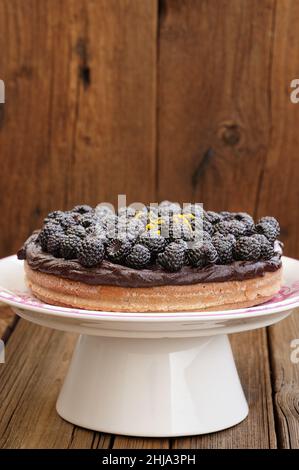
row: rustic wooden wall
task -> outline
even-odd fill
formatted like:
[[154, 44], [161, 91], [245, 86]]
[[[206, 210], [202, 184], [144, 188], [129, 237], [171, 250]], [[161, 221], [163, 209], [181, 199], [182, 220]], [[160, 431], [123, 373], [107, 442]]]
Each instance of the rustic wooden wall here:
[[126, 193], [130, 200], [154, 200], [156, 153], [156, 59], [157, 5], [155, 0], [137, 1], [131, 0], [0, 0], [0, 73], [6, 84], [7, 101], [5, 105], [0, 134], [1, 161], [0, 184], [1, 213], [0, 232], [0, 256], [13, 252], [28, 233], [40, 223], [45, 213], [54, 208], [67, 208], [81, 201], [94, 204], [100, 201], [114, 201], [117, 193]]
[[258, 215], [271, 213], [280, 218], [287, 254], [299, 256], [299, 223], [296, 219], [299, 194], [299, 161], [297, 157], [299, 107], [289, 101], [289, 83], [298, 74], [299, 36], [296, 32], [299, 16], [299, 0], [102, 0], [0, 0], [0, 75], [6, 84], [6, 104], [2, 105], [0, 125], [0, 198], [1, 204], [0, 235], [0, 256], [13, 252], [32, 229], [39, 225], [45, 212], [55, 208], [66, 208], [81, 201], [92, 203], [105, 200], [115, 202], [117, 193], [126, 193], [129, 201], [154, 201], [166, 198], [183, 201], [197, 200], [214, 209], [248, 210]]
[[[296, 212], [299, 199], [299, 162], [297, 150], [299, 146], [299, 106], [291, 103], [289, 97], [291, 80], [299, 76], [299, 0], [0, 0], [0, 78], [6, 82], [6, 104], [0, 108], [0, 256], [13, 253], [29, 233], [40, 224], [45, 213], [55, 208], [67, 208], [81, 201], [92, 204], [102, 201], [116, 202], [116, 194], [126, 193], [129, 202], [167, 199], [204, 202], [209, 209], [247, 210], [257, 216], [271, 214], [280, 218], [287, 255], [299, 256], [299, 219]], [[243, 383], [251, 408], [249, 418], [236, 428], [216, 435], [173, 440], [172, 447], [298, 447], [299, 426], [298, 421], [298, 371], [289, 361], [289, 341], [299, 335], [299, 322], [294, 318], [267, 331], [263, 330], [235, 336], [233, 342]], [[61, 446], [55, 434], [58, 426], [68, 426], [53, 414], [54, 424], [44, 440], [42, 432], [16, 435], [13, 426], [20, 428], [25, 412], [41, 431], [56, 398], [55, 389], [50, 401], [39, 403], [38, 412], [17, 405], [12, 415], [3, 406], [5, 434], [1, 437], [6, 446]], [[47, 351], [54, 363], [60, 363], [61, 349], [68, 358], [74, 342], [68, 335], [28, 326], [22, 320], [11, 336], [11, 354], [15, 361], [24, 354], [13, 355], [14, 344], [22, 349], [24, 335], [30, 339], [28, 375], [36, 358], [36, 348]], [[169, 446], [168, 440], [113, 439], [98, 437], [99, 447]], [[39, 359], [32, 388], [50, 389], [53, 378]], [[94, 434], [68, 428], [73, 440], [70, 445], [75, 447], [94, 445]], [[21, 380], [13, 399], [25, 396]], [[63, 363], [58, 377], [63, 377], [67, 363]], [[15, 363], [15, 375], [23, 367]], [[6, 377], [13, 377], [9, 368]], [[49, 348], [54, 337], [55, 347]], [[8, 379], [7, 390], [12, 390]]]

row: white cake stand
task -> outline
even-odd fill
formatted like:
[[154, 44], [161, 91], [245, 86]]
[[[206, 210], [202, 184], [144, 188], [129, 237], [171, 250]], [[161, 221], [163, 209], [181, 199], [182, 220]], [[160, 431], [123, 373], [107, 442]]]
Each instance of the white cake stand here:
[[100, 312], [62, 308], [43, 304], [29, 294], [24, 284], [22, 263], [13, 256], [0, 261], [0, 301], [11, 305], [18, 315], [39, 325], [80, 334], [68, 372], [57, 402], [57, 410], [60, 416], [74, 424], [98, 431], [127, 435], [160, 437], [202, 434], [225, 429], [242, 421], [248, 415], [248, 406], [239, 379], [227, 334], [249, 330], [271, 325], [285, 318], [299, 306], [299, 261], [284, 257], [284, 286], [280, 294], [269, 303], [253, 308], [207, 313], [140, 314]]

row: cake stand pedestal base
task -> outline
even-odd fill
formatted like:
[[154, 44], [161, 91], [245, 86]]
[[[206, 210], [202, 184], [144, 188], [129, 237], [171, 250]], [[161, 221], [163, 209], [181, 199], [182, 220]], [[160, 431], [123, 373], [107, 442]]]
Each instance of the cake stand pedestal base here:
[[232, 426], [242, 421], [248, 415], [248, 406], [241, 386], [227, 335], [190, 338], [167, 338], [157, 339], [117, 338], [81, 335], [79, 339], [62, 389], [57, 404], [57, 410], [60, 416], [71, 423], [94, 430], [108, 433], [138, 436], [163, 437], [203, 434], [221, 430]]

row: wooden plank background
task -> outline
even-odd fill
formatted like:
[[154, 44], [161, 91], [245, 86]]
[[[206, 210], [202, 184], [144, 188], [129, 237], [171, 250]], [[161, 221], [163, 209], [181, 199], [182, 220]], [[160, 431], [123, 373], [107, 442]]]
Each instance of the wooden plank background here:
[[[88, 0], [0, 0], [0, 77], [6, 84], [6, 103], [0, 108], [0, 257], [14, 253], [31, 231], [39, 226], [45, 214], [55, 208], [68, 208], [81, 201], [92, 204], [102, 201], [115, 202], [117, 194], [125, 193], [129, 201], [153, 202], [164, 199], [203, 202], [208, 209], [245, 210], [258, 216], [272, 214], [280, 219], [285, 251], [289, 256], [299, 257], [299, 223], [297, 215], [299, 196], [299, 161], [297, 151], [299, 147], [299, 107], [291, 103], [289, 84], [299, 73], [299, 0]], [[299, 447], [299, 366], [290, 362], [290, 341], [299, 336], [299, 321], [295, 316], [269, 329], [233, 335], [232, 342], [241, 377], [250, 406], [249, 419], [227, 431], [206, 436], [168, 440], [139, 439], [102, 435], [77, 428], [61, 420], [55, 413], [55, 400], [66, 370], [75, 340], [74, 336], [15, 321], [9, 309], [1, 309], [0, 332], [7, 341], [7, 363], [0, 367], [0, 447], [176, 447], [253, 447], [258, 448]]]

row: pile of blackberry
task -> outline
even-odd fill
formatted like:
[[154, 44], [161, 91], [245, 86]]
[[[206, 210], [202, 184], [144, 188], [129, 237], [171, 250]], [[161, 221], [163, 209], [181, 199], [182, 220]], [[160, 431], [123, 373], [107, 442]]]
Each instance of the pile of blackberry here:
[[177, 203], [164, 202], [154, 207], [145, 207], [141, 210], [136, 210], [130, 207], [120, 209], [117, 215], [109, 207], [100, 205], [95, 208], [85, 205], [76, 206], [70, 212], [55, 211], [48, 214], [36, 240], [44, 251], [58, 258], [77, 261], [83, 266], [89, 268], [100, 265], [104, 259], [136, 269], [142, 269], [157, 265], [170, 272], [179, 271], [184, 266], [199, 268], [215, 264], [229, 264], [236, 260], [247, 261], [268, 260], [274, 256], [274, 243], [280, 232], [279, 224], [274, 217], [263, 217], [256, 224], [250, 214], [242, 213], [204, 211], [200, 205], [192, 204], [182, 207]]

